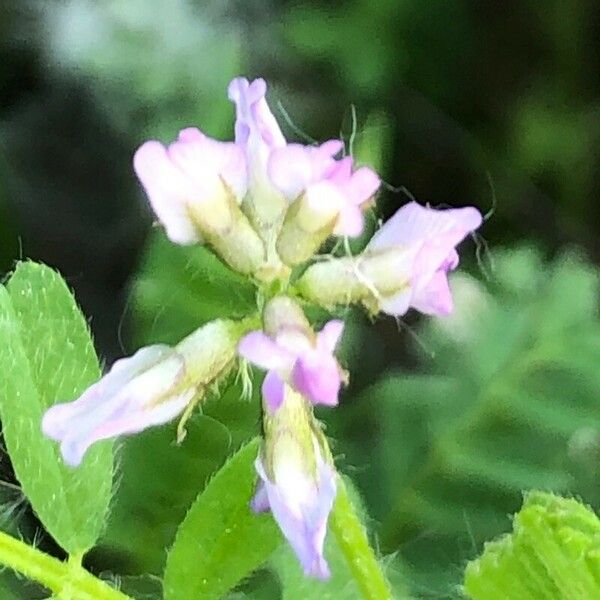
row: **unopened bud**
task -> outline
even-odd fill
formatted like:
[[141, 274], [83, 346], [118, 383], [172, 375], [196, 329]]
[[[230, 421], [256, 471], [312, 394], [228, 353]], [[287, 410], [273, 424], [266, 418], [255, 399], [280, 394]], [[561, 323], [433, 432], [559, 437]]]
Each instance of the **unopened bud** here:
[[261, 480], [252, 505], [255, 511], [270, 509], [280, 528], [296, 554], [306, 575], [322, 579], [329, 578], [329, 568], [323, 554], [323, 550], [328, 518], [336, 495], [336, 476], [325, 441], [312, 414], [312, 409], [301, 395], [286, 385], [282, 407], [273, 414], [266, 410], [264, 425], [265, 439], [262, 451], [255, 464]]

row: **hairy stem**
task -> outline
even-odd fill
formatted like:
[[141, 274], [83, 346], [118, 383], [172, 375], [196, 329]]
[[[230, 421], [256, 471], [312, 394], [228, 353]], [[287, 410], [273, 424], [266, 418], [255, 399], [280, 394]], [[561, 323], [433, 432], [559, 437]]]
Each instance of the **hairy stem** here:
[[330, 528], [341, 550], [347, 561], [351, 571], [365, 600], [393, 600], [394, 596], [389, 584], [375, 555], [369, 544], [365, 529], [353, 507], [342, 479], [338, 477], [338, 492], [332, 515]]
[[66, 600], [132, 600], [129, 596], [125, 595], [92, 575], [80, 566], [79, 560], [61, 561], [44, 553], [33, 547], [0, 531], [0, 564], [5, 566], [39, 583], [54, 593], [56, 597]]

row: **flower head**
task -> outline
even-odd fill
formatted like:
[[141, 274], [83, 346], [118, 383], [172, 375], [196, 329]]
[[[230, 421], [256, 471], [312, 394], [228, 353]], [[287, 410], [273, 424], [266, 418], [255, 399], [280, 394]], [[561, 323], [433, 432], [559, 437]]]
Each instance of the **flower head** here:
[[265, 447], [255, 463], [260, 481], [251, 507], [257, 512], [270, 509], [281, 530], [297, 556], [306, 575], [326, 580], [330, 575], [329, 568], [323, 554], [328, 519], [336, 494], [336, 475], [334, 469], [325, 457], [318, 438], [312, 427], [312, 416], [303, 397], [285, 385], [283, 405], [274, 417], [267, 417], [265, 421]]
[[342, 378], [342, 371], [333, 353], [343, 331], [343, 322], [339, 320], [332, 320], [325, 324], [322, 330], [315, 334], [306, 321], [304, 316], [290, 299], [275, 298], [264, 312], [266, 324], [273, 313], [286, 314], [282, 319], [272, 318], [269, 334], [259, 331], [250, 332], [239, 342], [238, 351], [243, 358], [268, 371], [263, 384], [263, 393], [269, 408], [273, 411], [279, 408], [283, 400], [284, 385], [286, 382], [314, 404], [337, 405]]

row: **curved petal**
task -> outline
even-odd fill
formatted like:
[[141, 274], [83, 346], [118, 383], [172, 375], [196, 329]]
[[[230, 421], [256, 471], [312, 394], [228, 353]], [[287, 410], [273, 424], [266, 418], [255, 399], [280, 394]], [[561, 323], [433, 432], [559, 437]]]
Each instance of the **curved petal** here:
[[380, 298], [379, 305], [381, 311], [389, 315], [396, 316], [402, 316], [409, 310], [411, 303], [412, 290], [410, 288], [406, 288], [401, 291], [391, 296]]
[[270, 148], [274, 148], [285, 145], [285, 139], [275, 118], [269, 108], [265, 98], [267, 86], [265, 81], [260, 78], [249, 82], [246, 78], [238, 77], [231, 81], [228, 90], [228, 98], [236, 104], [235, 138], [237, 143], [248, 144], [252, 136], [257, 136], [263, 144]]
[[241, 339], [238, 345], [238, 354], [250, 362], [264, 369], [271, 370], [283, 370], [291, 368], [295, 357], [287, 350], [279, 345], [268, 336], [261, 331], [254, 331], [249, 333]]
[[320, 461], [317, 466], [316, 481], [310, 485], [311, 494], [298, 505], [296, 496], [291, 497], [296, 486], [286, 489], [285, 485], [271, 482], [266, 475], [262, 462], [259, 458], [256, 463], [256, 468], [265, 486], [271, 511], [283, 534], [290, 544], [299, 560], [306, 575], [326, 580], [330, 575], [329, 568], [323, 554], [323, 549], [328, 518], [332, 508], [336, 493], [335, 473], [332, 468]]
[[182, 411], [195, 393], [195, 389], [187, 389], [170, 396], [171, 390], [181, 378], [184, 368], [183, 360], [173, 349], [157, 346], [144, 349], [129, 359], [120, 360], [107, 375], [91, 387], [77, 400], [71, 403], [59, 404], [49, 408], [42, 419], [42, 431], [49, 437], [61, 442], [61, 449], [65, 462], [72, 466], [77, 466], [90, 446], [97, 441], [125, 434], [138, 432], [148, 427], [169, 421]]
[[336, 235], [341, 235], [351, 237], [357, 237], [362, 233], [364, 226], [364, 218], [362, 210], [355, 204], [345, 203], [340, 210], [337, 222], [333, 232]]
[[194, 185], [194, 196], [188, 201], [198, 201], [222, 192], [221, 185], [221, 180], [225, 181], [240, 203], [247, 189], [247, 178], [244, 152], [240, 146], [230, 142], [223, 142], [206, 137], [198, 130], [189, 129], [181, 132], [178, 140], [170, 145], [167, 151], [170, 159]]
[[445, 236], [446, 242], [449, 246], [446, 256], [467, 234], [481, 226], [482, 218], [480, 213], [475, 207], [467, 207], [456, 209], [433, 209], [421, 206], [415, 202], [410, 202], [398, 210], [373, 237], [367, 246], [367, 250], [382, 250], [399, 246], [421, 245], [427, 241], [436, 239], [440, 236]]
[[341, 377], [338, 363], [330, 353], [316, 350], [308, 353], [296, 361], [292, 373], [292, 382], [295, 389], [314, 404], [320, 404], [330, 406], [336, 406], [341, 385]]
[[293, 200], [301, 194], [308, 186], [325, 178], [327, 173], [335, 163], [333, 156], [339, 152], [343, 146], [342, 142], [338, 140], [330, 140], [317, 147], [298, 144], [289, 144], [284, 147], [275, 149], [269, 156], [268, 173], [271, 180], [289, 200]]
[[367, 167], [361, 167], [353, 173], [348, 184], [347, 190], [351, 199], [354, 204], [361, 204], [373, 197], [379, 188], [381, 182], [379, 176], [371, 169]]
[[173, 242], [185, 245], [200, 242], [201, 238], [188, 215], [186, 204], [187, 200], [193, 194], [193, 190], [183, 174], [172, 164], [163, 145], [156, 141], [150, 141], [143, 144], [136, 152], [133, 159], [135, 171], [146, 192], [152, 207], [158, 218], [165, 227], [167, 235]]
[[338, 319], [334, 319], [327, 322], [322, 329], [317, 335], [317, 347], [323, 351], [333, 353], [343, 333], [344, 327], [344, 322]]
[[411, 306], [422, 313], [429, 315], [447, 316], [453, 311], [453, 302], [451, 293], [448, 282], [447, 274], [443, 269], [434, 274], [425, 287], [415, 292], [411, 300]]
[[262, 394], [265, 401], [271, 412], [275, 412], [280, 407], [284, 400], [285, 394], [285, 386], [284, 382], [275, 371], [268, 371], [262, 385]]

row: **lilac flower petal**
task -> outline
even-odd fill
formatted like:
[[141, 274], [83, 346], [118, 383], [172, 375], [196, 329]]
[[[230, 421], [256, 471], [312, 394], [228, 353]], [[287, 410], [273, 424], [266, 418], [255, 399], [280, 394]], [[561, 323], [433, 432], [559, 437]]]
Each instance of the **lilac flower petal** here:
[[283, 534], [290, 544], [298, 558], [306, 575], [326, 580], [330, 575], [329, 568], [323, 554], [323, 549], [328, 518], [332, 508], [336, 493], [335, 474], [332, 468], [322, 463], [318, 464], [316, 482], [308, 487], [309, 493], [298, 499], [295, 485], [288, 487], [270, 481], [259, 458], [256, 463], [256, 468], [266, 488], [271, 511]]
[[443, 269], [434, 274], [425, 287], [420, 290], [416, 291], [411, 300], [411, 305], [417, 310], [424, 314], [431, 315], [445, 316], [450, 314], [453, 309], [453, 302], [446, 272]]
[[267, 404], [267, 405], [271, 412], [275, 412], [280, 407], [284, 400], [285, 390], [285, 386], [284, 382], [275, 371], [268, 371], [263, 382], [262, 389], [262, 395]]
[[194, 395], [195, 390], [185, 390], [174, 396], [169, 397], [169, 392], [181, 376], [184, 368], [182, 359], [176, 352], [168, 347], [160, 345], [142, 349], [132, 357], [117, 361], [109, 373], [85, 392], [74, 402], [55, 405], [47, 410], [42, 420], [42, 431], [49, 437], [61, 442], [61, 450], [66, 463], [75, 466], [80, 463], [86, 451], [94, 442], [127, 433], [135, 433], [148, 427], [169, 421], [182, 411]]
[[353, 203], [358, 205], [363, 203], [375, 195], [381, 183], [379, 176], [371, 169], [367, 167], [361, 167], [353, 173], [347, 186], [348, 191]]
[[165, 227], [168, 237], [174, 242], [180, 244], [192, 244], [202, 240], [189, 217], [185, 201], [194, 194], [189, 183], [179, 170], [175, 168], [169, 159], [165, 148], [159, 142], [149, 141], [142, 145], [134, 155], [134, 169], [147, 194], [153, 209], [159, 219]]
[[221, 142], [205, 136], [197, 130], [190, 129], [181, 131], [178, 140], [169, 145], [167, 152], [169, 158], [193, 186], [193, 196], [187, 198], [187, 202], [200, 202], [205, 198], [209, 199], [222, 192], [222, 181], [225, 181], [240, 203], [246, 193], [247, 181], [245, 158], [243, 148], [231, 142]]
[[398, 316], [402, 316], [409, 310], [411, 303], [412, 290], [406, 288], [391, 296], [382, 296], [379, 301], [379, 304], [381, 311], [389, 315]]
[[331, 169], [334, 164], [333, 156], [339, 152], [343, 145], [339, 140], [330, 140], [317, 147], [307, 146], [296, 144], [289, 144], [284, 147], [276, 149], [270, 155], [268, 165], [268, 173], [271, 180], [290, 201], [295, 199], [310, 185], [326, 178], [327, 171]]
[[327, 322], [322, 329], [317, 335], [317, 347], [324, 352], [333, 353], [343, 333], [344, 327], [344, 322], [338, 319], [334, 319]]
[[243, 144], [248, 143], [253, 135], [259, 137], [260, 141], [270, 148], [285, 146], [285, 140], [277, 122], [270, 110], [265, 98], [267, 85], [263, 79], [257, 79], [250, 82], [245, 78], [239, 77], [232, 80], [228, 89], [228, 97], [236, 104], [236, 123], [235, 127], [236, 141]]
[[296, 361], [292, 373], [292, 382], [295, 389], [314, 404], [321, 404], [329, 406], [336, 406], [341, 385], [341, 378], [338, 363], [330, 353], [316, 350], [308, 353]]
[[333, 232], [336, 235], [351, 237], [357, 237], [362, 233], [364, 226], [364, 218], [362, 210], [354, 204], [346, 203], [340, 211], [339, 217]]
[[448, 236], [446, 239], [448, 243], [454, 242], [448, 249], [447, 254], [469, 233], [479, 227], [482, 222], [482, 217], [478, 210], [472, 207], [467, 207], [456, 209], [444, 209], [440, 210], [423, 207], [415, 202], [410, 202], [398, 210], [373, 237], [367, 246], [367, 250], [382, 250], [402, 246], [421, 245], [424, 241], [435, 239], [441, 235]]
[[294, 357], [289, 351], [282, 347], [261, 331], [254, 331], [249, 333], [241, 339], [238, 345], [238, 353], [244, 358], [250, 362], [264, 369], [290, 369], [293, 363]]
[[194, 127], [190, 127], [180, 130], [178, 136], [178, 140], [183, 142], [187, 142], [200, 141], [204, 140], [206, 137], [198, 128]]
[[261, 513], [269, 511], [270, 509], [269, 501], [268, 497], [267, 488], [262, 480], [258, 482], [255, 494], [250, 502], [250, 506], [254, 513]]

